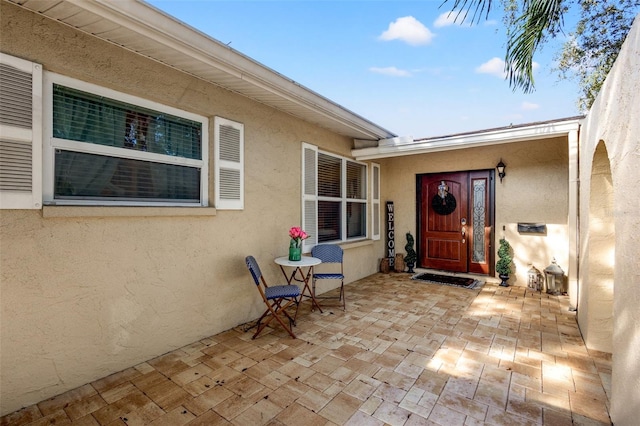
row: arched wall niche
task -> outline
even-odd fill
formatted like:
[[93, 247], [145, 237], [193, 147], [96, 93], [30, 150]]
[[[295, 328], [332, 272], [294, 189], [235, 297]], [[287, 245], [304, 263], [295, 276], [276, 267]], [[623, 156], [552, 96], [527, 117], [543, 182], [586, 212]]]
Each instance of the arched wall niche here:
[[592, 162], [591, 182], [589, 196], [589, 215], [588, 219], [589, 227], [587, 252], [588, 272], [582, 290], [587, 292], [585, 308], [587, 311], [583, 318], [587, 318], [587, 325], [583, 331], [585, 342], [588, 348], [604, 352], [613, 353], [612, 339], [614, 328], [613, 306], [614, 292], [615, 246], [614, 188], [608, 152], [604, 141], [600, 140], [595, 150]]

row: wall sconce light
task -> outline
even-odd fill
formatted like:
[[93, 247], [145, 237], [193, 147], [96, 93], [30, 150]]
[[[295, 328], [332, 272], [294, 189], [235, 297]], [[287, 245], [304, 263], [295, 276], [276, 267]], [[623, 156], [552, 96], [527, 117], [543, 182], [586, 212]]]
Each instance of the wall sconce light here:
[[503, 179], [506, 175], [505, 171], [506, 167], [506, 165], [500, 160], [501, 161], [497, 164], [496, 168], [498, 172], [498, 176], [500, 177], [500, 181], [501, 183]]

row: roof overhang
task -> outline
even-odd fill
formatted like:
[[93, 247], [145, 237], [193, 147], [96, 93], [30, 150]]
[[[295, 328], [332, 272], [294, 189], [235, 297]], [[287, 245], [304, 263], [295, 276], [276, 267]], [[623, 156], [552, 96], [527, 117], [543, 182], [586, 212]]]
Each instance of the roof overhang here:
[[376, 146], [352, 150], [352, 155], [358, 160], [368, 160], [429, 153], [478, 147], [559, 137], [568, 135], [572, 131], [579, 131], [580, 121], [585, 117], [579, 116], [563, 119], [491, 129], [453, 135], [415, 140], [410, 137], [397, 137], [380, 140]]
[[397, 136], [391, 132], [352, 112], [330, 100], [240, 53], [234, 49], [191, 27], [141, 0], [120, 1], [106, 0], [7, 0], [26, 9], [146, 57], [193, 76], [249, 98], [334, 132], [354, 139], [377, 140]]

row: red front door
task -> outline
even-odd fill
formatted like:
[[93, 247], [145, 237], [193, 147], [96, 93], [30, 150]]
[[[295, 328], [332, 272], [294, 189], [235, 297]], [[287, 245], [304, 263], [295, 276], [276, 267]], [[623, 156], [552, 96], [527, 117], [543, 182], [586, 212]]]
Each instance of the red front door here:
[[418, 197], [419, 203], [418, 212], [419, 222], [418, 249], [419, 267], [457, 272], [469, 272], [489, 274], [491, 269], [491, 252], [490, 247], [492, 223], [492, 189], [490, 184], [493, 171], [480, 171], [430, 174], [418, 176]]

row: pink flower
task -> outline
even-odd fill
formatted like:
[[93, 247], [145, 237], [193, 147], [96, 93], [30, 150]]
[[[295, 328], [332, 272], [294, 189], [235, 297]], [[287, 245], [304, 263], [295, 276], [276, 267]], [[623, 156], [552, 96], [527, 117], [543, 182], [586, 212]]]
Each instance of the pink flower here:
[[309, 235], [303, 230], [299, 227], [292, 227], [289, 231], [289, 235], [291, 239], [291, 243], [290, 246], [293, 247], [297, 247], [295, 248], [301, 247], [301, 242], [309, 237]]

